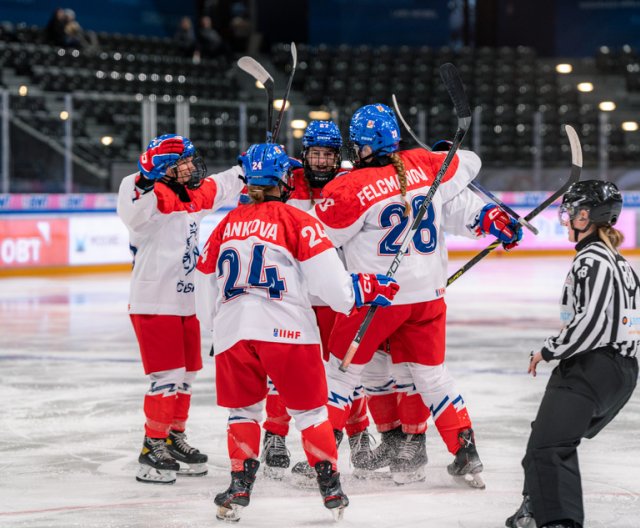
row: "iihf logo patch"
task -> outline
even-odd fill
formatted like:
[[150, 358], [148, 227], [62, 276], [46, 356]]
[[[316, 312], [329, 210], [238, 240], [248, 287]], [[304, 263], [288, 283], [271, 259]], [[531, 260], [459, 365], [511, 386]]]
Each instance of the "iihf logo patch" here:
[[301, 336], [301, 332], [297, 330], [290, 330], [284, 329], [274, 328], [273, 337], [278, 337], [286, 339], [299, 339]]

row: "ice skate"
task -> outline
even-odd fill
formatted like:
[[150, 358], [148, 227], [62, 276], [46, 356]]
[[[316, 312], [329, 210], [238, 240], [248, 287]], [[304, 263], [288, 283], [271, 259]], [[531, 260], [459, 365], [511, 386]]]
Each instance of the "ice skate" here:
[[162, 484], [173, 484], [176, 479], [176, 473], [180, 468], [178, 462], [173, 458], [169, 452], [164, 438], [150, 438], [145, 436], [142, 449], [138, 459], [140, 466], [135, 479], [140, 482], [144, 482]]
[[391, 461], [390, 466], [390, 470], [393, 479], [396, 484], [400, 485], [423, 481], [426, 477], [426, 472], [425, 468], [428, 461], [426, 450], [426, 440], [425, 433], [419, 434], [405, 434], [398, 451]]
[[529, 495], [524, 495], [523, 500], [517, 511], [505, 521], [505, 526], [508, 528], [536, 528], [536, 523], [533, 517], [533, 513], [531, 507]]
[[168, 452], [181, 464], [177, 475], [184, 476], [205, 476], [208, 472], [207, 462], [209, 457], [197, 449], [189, 445], [186, 441], [186, 437], [185, 433], [171, 430], [166, 440]]
[[231, 472], [231, 484], [227, 490], [216, 495], [214, 502], [217, 507], [216, 518], [227, 522], [236, 522], [240, 520], [242, 509], [249, 505], [251, 492], [260, 463], [257, 459], [248, 459], [244, 461], [244, 471]]
[[285, 470], [290, 466], [290, 454], [286, 447], [285, 441], [285, 437], [266, 431], [263, 443], [263, 451], [261, 461], [264, 465], [264, 472], [265, 476], [273, 479], [280, 480], [284, 477]]
[[390, 477], [390, 473], [386, 472], [375, 472], [375, 470], [388, 464], [388, 460], [385, 465], [380, 466], [380, 460], [375, 457], [371, 447], [371, 436], [366, 430], [348, 438], [351, 453], [350, 456], [351, 463], [354, 467], [353, 476], [360, 479], [367, 479], [386, 478]]
[[340, 479], [340, 474], [332, 469], [331, 463], [327, 461], [322, 461], [315, 464], [315, 470], [317, 474], [317, 481], [323, 500], [325, 507], [331, 510], [334, 520], [338, 521], [342, 519], [345, 508], [349, 505], [349, 501], [346, 495], [341, 488]]
[[458, 439], [461, 446], [455, 456], [454, 460], [447, 468], [448, 472], [457, 479], [474, 488], [481, 489], [485, 489], [486, 486], [480, 474], [483, 469], [483, 465], [480, 459], [475, 446], [475, 437], [472, 429], [468, 429], [461, 431], [458, 435]]

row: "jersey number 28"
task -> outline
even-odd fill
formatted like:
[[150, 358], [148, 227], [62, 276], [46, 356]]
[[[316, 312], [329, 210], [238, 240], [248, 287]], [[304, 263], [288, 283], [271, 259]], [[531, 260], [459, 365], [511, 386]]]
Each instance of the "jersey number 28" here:
[[[408, 217], [404, 216], [404, 205], [399, 203], [391, 203], [383, 209], [380, 215], [380, 225], [384, 228], [389, 228], [379, 244], [378, 251], [379, 255], [396, 255], [400, 249], [405, 231], [413, 220], [425, 199], [424, 195], [414, 196], [411, 202], [412, 214]], [[432, 204], [430, 203], [412, 239], [413, 244], [418, 253], [425, 254], [433, 253], [437, 245], [437, 229], [434, 223], [435, 217], [435, 212]]]

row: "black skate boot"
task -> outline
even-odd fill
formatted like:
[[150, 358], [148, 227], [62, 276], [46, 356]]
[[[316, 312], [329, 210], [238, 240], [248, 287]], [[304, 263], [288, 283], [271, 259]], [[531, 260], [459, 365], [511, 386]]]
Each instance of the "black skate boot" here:
[[354, 469], [353, 473], [354, 477], [364, 479], [373, 477], [372, 473], [375, 468], [373, 462], [373, 452], [371, 448], [371, 436], [366, 430], [349, 437], [348, 438], [350, 449], [350, 459]]
[[423, 481], [426, 477], [425, 467], [428, 461], [426, 450], [426, 437], [425, 433], [417, 434], [407, 434], [403, 433], [404, 438], [400, 443], [399, 449], [397, 453], [390, 462], [390, 472], [395, 483], [399, 485]]
[[516, 512], [506, 520], [505, 525], [508, 528], [536, 528], [536, 523], [533, 517], [529, 495], [524, 495], [522, 503]]
[[336, 521], [342, 519], [344, 510], [349, 504], [349, 500], [341, 488], [340, 479], [340, 474], [332, 469], [331, 463], [327, 461], [322, 461], [315, 464], [315, 470], [317, 474], [317, 480], [324, 504], [326, 508], [330, 509]]
[[581, 528], [580, 525], [571, 520], [564, 520], [560, 521], [555, 521], [548, 523], [540, 528]]
[[180, 469], [177, 475], [186, 476], [205, 476], [208, 472], [207, 464], [208, 456], [197, 449], [189, 445], [186, 441], [186, 433], [171, 430], [166, 440], [168, 451], [180, 464]]
[[381, 433], [381, 443], [372, 452], [372, 457], [370, 461], [370, 469], [373, 470], [381, 469], [390, 465], [391, 461], [399, 450], [404, 436], [404, 435], [400, 426], [388, 431]]
[[[306, 461], [301, 461], [295, 464], [292, 469], [292, 474], [297, 484], [304, 487], [311, 487], [315, 485], [315, 480], [317, 476], [316, 470]], [[333, 430], [336, 440], [336, 446], [339, 447], [343, 438], [343, 432], [335, 429]]]
[[285, 437], [266, 431], [263, 443], [263, 451], [261, 460], [264, 464], [264, 473], [267, 477], [279, 480], [283, 479], [285, 469], [289, 467], [290, 463], [290, 454], [286, 447], [285, 441]]
[[178, 462], [173, 458], [169, 452], [164, 438], [150, 438], [145, 436], [142, 449], [138, 459], [140, 466], [136, 477], [136, 481], [163, 484], [173, 484], [176, 479], [176, 473], [180, 468]]
[[475, 437], [472, 429], [465, 429], [458, 434], [458, 440], [461, 446], [457, 452], [454, 460], [447, 468], [449, 474], [455, 477], [459, 477], [468, 485], [475, 488], [482, 489], [486, 487], [484, 482], [480, 474], [483, 469], [483, 465], [480, 459], [475, 446]]
[[217, 519], [229, 522], [236, 522], [240, 520], [241, 512], [243, 508], [249, 505], [251, 492], [260, 463], [257, 459], [248, 459], [244, 461], [244, 471], [231, 472], [231, 484], [227, 490], [216, 495], [214, 502], [218, 507], [216, 515]]

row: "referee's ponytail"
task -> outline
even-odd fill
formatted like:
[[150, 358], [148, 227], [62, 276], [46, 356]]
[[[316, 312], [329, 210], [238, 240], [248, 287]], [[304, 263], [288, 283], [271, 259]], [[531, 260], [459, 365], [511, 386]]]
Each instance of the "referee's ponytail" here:
[[607, 246], [613, 253], [618, 253], [618, 247], [622, 244], [624, 240], [624, 236], [622, 232], [613, 227], [609, 225], [599, 226], [597, 228], [599, 237]]

